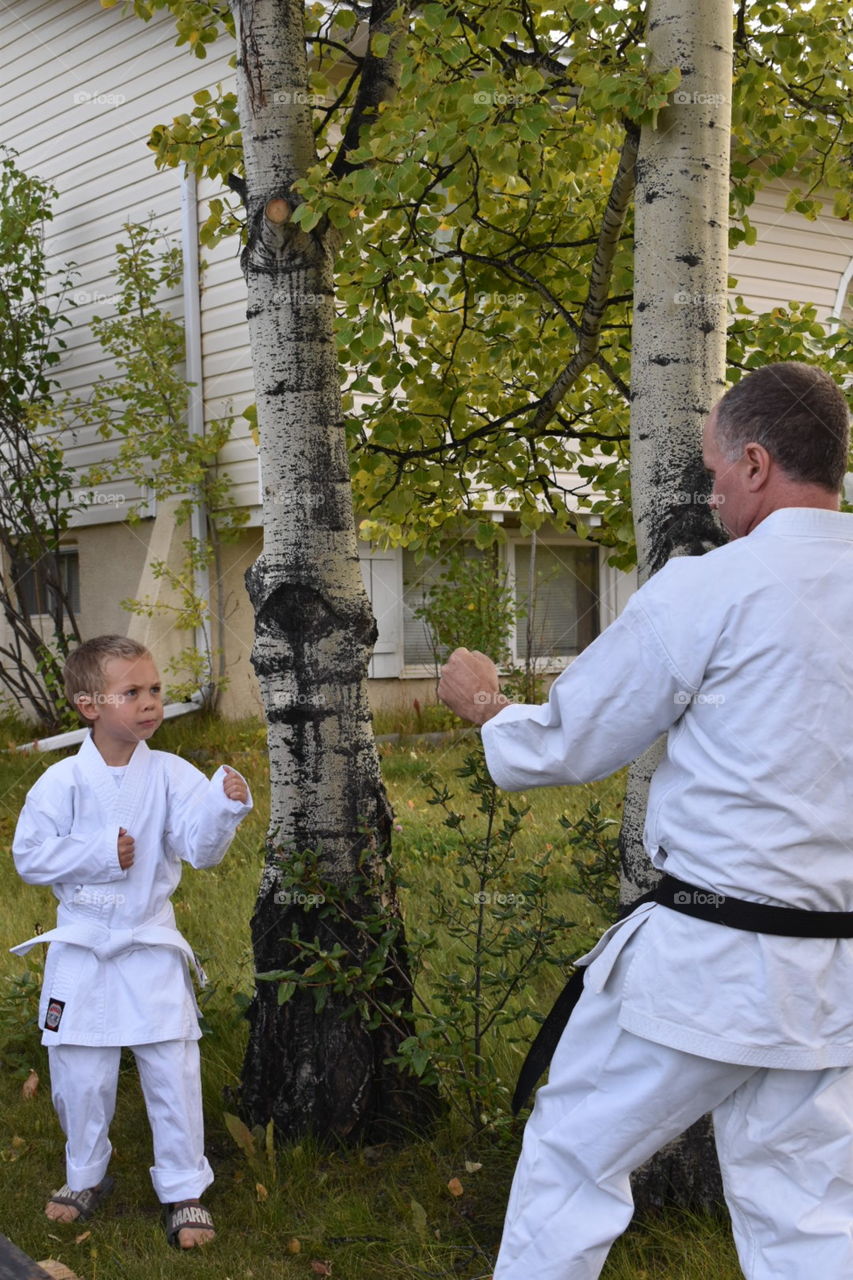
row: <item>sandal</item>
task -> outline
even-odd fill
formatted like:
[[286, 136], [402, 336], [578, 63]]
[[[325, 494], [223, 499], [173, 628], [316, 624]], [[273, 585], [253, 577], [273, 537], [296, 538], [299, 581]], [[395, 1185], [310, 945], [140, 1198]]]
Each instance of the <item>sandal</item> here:
[[[184, 1249], [179, 1240], [179, 1232], [185, 1228], [200, 1228], [213, 1230], [214, 1226], [211, 1214], [201, 1203], [182, 1202], [177, 1204], [168, 1205], [164, 1207], [164, 1224], [167, 1240], [170, 1246], [180, 1249]], [[190, 1245], [185, 1248], [199, 1247], [199, 1245]], [[211, 1241], [204, 1241], [199, 1244], [211, 1243]]]
[[73, 1191], [66, 1183], [57, 1191], [51, 1194], [49, 1203], [70, 1206], [78, 1210], [78, 1216], [72, 1222], [87, 1221], [97, 1210], [110, 1193], [115, 1185], [112, 1176], [106, 1174], [102, 1180], [96, 1187], [79, 1191]]

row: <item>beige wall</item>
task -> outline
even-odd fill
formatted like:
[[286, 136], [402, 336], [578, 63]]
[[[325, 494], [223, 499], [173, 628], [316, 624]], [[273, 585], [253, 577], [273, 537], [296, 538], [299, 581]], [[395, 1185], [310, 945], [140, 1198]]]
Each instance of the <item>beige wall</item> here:
[[[253, 613], [244, 582], [244, 574], [260, 553], [262, 545], [262, 534], [259, 528], [243, 529], [235, 542], [223, 544], [221, 556], [221, 582], [224, 625], [215, 630], [215, 644], [223, 650], [226, 685], [217, 706], [223, 717], [232, 718], [263, 714], [259, 691], [250, 659], [253, 640]], [[217, 588], [216, 577], [212, 574], [211, 593], [215, 602]]]

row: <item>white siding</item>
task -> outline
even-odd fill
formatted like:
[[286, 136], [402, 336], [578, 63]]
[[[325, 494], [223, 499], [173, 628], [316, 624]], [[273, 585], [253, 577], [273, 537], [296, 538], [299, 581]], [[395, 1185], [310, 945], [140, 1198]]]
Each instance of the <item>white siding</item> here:
[[786, 212], [785, 205], [791, 185], [776, 181], [759, 193], [748, 215], [757, 231], [756, 243], [750, 246], [742, 244], [730, 253], [729, 272], [738, 282], [731, 294], [741, 296], [753, 310], [761, 312], [795, 301], [815, 304], [821, 322], [833, 313], [840, 282], [853, 257], [853, 224], [832, 216], [830, 199], [818, 219], [812, 222], [795, 212]]
[[[80, 395], [111, 372], [89, 330], [93, 314], [110, 315], [115, 290], [110, 273], [123, 222], [144, 220], [153, 212], [158, 225], [177, 237], [180, 227], [180, 171], [157, 171], [147, 141], [152, 127], [192, 108], [192, 94], [232, 78], [227, 62], [234, 48], [225, 39], [201, 62], [176, 45], [172, 19], [161, 14], [147, 25], [117, 9], [103, 10], [96, 0], [19, 0], [4, 15], [4, 57], [0, 77], [0, 135], [18, 151], [22, 168], [51, 181], [60, 192], [46, 235], [53, 263], [73, 261], [78, 270], [71, 295], [77, 300], [60, 373], [63, 387]], [[209, 254], [218, 275], [209, 282], [202, 277], [203, 338], [206, 420], [243, 407], [253, 398], [245, 322], [245, 291], [233, 242]], [[234, 439], [221, 459], [235, 479], [235, 496], [239, 502], [256, 503], [254, 449], [244, 420], [236, 417]], [[69, 437], [69, 458], [80, 468], [115, 449], [82, 431]], [[121, 519], [121, 502], [103, 500], [90, 509], [84, 523]], [[142, 495], [124, 481], [103, 486], [103, 496], [116, 493], [131, 502]], [[162, 300], [175, 315], [182, 312], [182, 297], [178, 294]], [[225, 345], [207, 345], [210, 333], [225, 334]], [[199, 197], [199, 218], [207, 214], [205, 191]]]

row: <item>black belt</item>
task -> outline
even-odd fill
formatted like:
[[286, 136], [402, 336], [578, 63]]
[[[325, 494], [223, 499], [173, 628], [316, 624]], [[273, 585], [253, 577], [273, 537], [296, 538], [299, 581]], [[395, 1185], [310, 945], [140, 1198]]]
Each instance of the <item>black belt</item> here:
[[[652, 890], [626, 906], [620, 914], [620, 919], [647, 902], [655, 902], [683, 914], [741, 930], [792, 937], [829, 938], [853, 938], [853, 912], [819, 911], [783, 907], [746, 901], [711, 892], [683, 882], [666, 873]], [[572, 975], [540, 1028], [521, 1069], [512, 1102], [513, 1111], [516, 1115], [525, 1104], [536, 1083], [548, 1066], [572, 1011], [582, 992], [585, 968], [581, 967]]]

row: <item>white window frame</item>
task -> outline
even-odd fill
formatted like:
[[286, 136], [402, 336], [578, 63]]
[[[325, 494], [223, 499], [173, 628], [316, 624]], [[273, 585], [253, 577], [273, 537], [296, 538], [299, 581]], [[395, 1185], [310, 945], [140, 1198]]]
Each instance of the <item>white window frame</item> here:
[[[558, 674], [572, 663], [579, 654], [549, 657], [534, 657], [533, 662], [536, 673], [545, 675]], [[538, 547], [580, 548], [588, 550], [594, 548], [594, 544], [570, 535], [553, 533], [537, 539]], [[508, 538], [507, 553], [509, 578], [517, 605], [516, 552], [519, 547], [530, 547], [531, 537], [514, 536], [510, 533]], [[595, 635], [600, 634], [606, 624], [605, 613], [601, 600], [604, 569], [602, 552], [599, 548], [597, 569], [598, 577], [598, 628]], [[513, 663], [518, 668], [524, 668], [526, 658], [518, 651], [517, 636], [517, 627], [513, 626], [510, 644]]]

